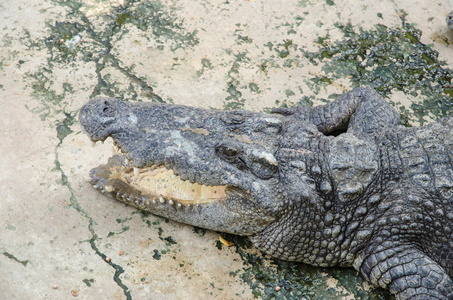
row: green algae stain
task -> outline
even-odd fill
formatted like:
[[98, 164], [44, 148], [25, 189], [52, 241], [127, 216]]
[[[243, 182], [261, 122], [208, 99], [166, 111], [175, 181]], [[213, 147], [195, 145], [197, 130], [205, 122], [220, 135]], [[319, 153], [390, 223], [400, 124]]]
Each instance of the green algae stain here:
[[[79, 34], [83, 32], [87, 31], [88, 27], [84, 24], [78, 22], [56, 21], [54, 25], [48, 25], [51, 29], [51, 33], [44, 41], [51, 55], [50, 61], [54, 63], [57, 62], [68, 62], [75, 61], [79, 52], [84, 52], [84, 48], [81, 46], [82, 42], [82, 38]], [[53, 52], [54, 49], [58, 51]]]
[[206, 70], [208, 70], [212, 69], [212, 63], [209, 59], [205, 58], [203, 58], [201, 59], [202, 69], [196, 72], [199, 77], [203, 75]]
[[162, 256], [159, 252], [159, 250], [157, 249], [152, 250], [154, 251], [154, 253], [152, 257], [156, 260], [160, 260]]
[[163, 239], [166, 243], [166, 246], [169, 246], [177, 244], [177, 242], [173, 237], [169, 236], [168, 236]]
[[130, 21], [131, 19], [132, 14], [129, 12], [124, 12], [122, 13], [118, 13], [116, 17], [115, 22], [119, 25], [123, 25], [125, 23]]
[[185, 30], [182, 22], [170, 11], [159, 2], [157, 1], [142, 1], [127, 5], [115, 7], [112, 15], [116, 16], [115, 20], [112, 24], [112, 32], [117, 33], [124, 24], [131, 24], [144, 31], [151, 31], [158, 44], [167, 44], [170, 48], [173, 51], [179, 48], [185, 48], [196, 45], [200, 42], [196, 37], [197, 31], [189, 32]]
[[[381, 289], [364, 290], [358, 287], [363, 285], [365, 281], [358, 272], [352, 269], [338, 268], [323, 268], [310, 266], [300, 263], [284, 261], [258, 254], [252, 254], [247, 250], [253, 247], [248, 238], [226, 234], [222, 234], [227, 240], [233, 242], [236, 248], [236, 251], [244, 262], [244, 266], [242, 270], [233, 271], [229, 272], [231, 277], [239, 276], [252, 289], [252, 293], [255, 298], [270, 299], [340, 299], [352, 295], [357, 299], [390, 299], [389, 293]], [[332, 278], [339, 282], [336, 288], [328, 286], [326, 282], [328, 278]], [[220, 251], [222, 247], [218, 247]]]
[[57, 137], [62, 144], [63, 139], [67, 136], [72, 133], [72, 130], [70, 128], [74, 123], [75, 122], [75, 118], [71, 114], [65, 113], [65, 118], [60, 122], [57, 125]]
[[117, 218], [116, 221], [118, 224], [122, 224], [127, 222], [131, 220], [133, 218], [129, 217], [127, 217], [123, 219]]
[[257, 93], [258, 95], [261, 91], [259, 87], [256, 83], [252, 82], [248, 84], [248, 86], [250, 90], [253, 93]]
[[245, 43], [247, 44], [251, 44], [253, 43], [253, 39], [249, 38], [251, 37], [238, 35], [237, 38], [239, 44]]
[[237, 88], [232, 81], [228, 86], [227, 91], [229, 95], [226, 99], [228, 102], [224, 105], [224, 109], [239, 109], [244, 107], [245, 101], [246, 100], [242, 99], [242, 94]]
[[84, 282], [88, 287], [92, 287], [90, 286], [96, 281], [93, 279], [83, 279], [82, 282]]
[[322, 68], [326, 75], [314, 76], [311, 80], [316, 88], [329, 85], [341, 78], [349, 78], [353, 86], [370, 86], [377, 90], [381, 95], [386, 96], [396, 91], [402, 91], [406, 94], [413, 96], [423, 96], [423, 100], [418, 103], [412, 103], [410, 111], [400, 107], [396, 108], [403, 113], [403, 121], [406, 125], [410, 119], [423, 125], [428, 117], [435, 119], [449, 116], [453, 114], [453, 103], [451, 95], [453, 71], [447, 67], [445, 62], [439, 61], [437, 52], [430, 47], [420, 42], [421, 32], [409, 24], [405, 24], [400, 28], [389, 28], [379, 24], [374, 29], [366, 31], [360, 28], [356, 29], [349, 24], [344, 25], [335, 24], [349, 38], [331, 43], [328, 36], [316, 40], [322, 46], [318, 52], [309, 52], [301, 50], [311, 63], [316, 64], [323, 63]]
[[[276, 48], [274, 49], [279, 53], [279, 57], [281, 58], [285, 58], [289, 56], [291, 47], [293, 44], [292, 40], [284, 40], [283, 44], [278, 44]], [[281, 49], [282, 48], [284, 49]]]
[[222, 107], [226, 110], [235, 109], [240, 109], [244, 108], [246, 99], [243, 99], [241, 89], [248, 87], [242, 84], [240, 70], [242, 66], [246, 66], [250, 63], [250, 59], [247, 56], [248, 52], [245, 51], [234, 55], [234, 59], [231, 65], [231, 67], [227, 75], [228, 79], [226, 92], [230, 95], [226, 97], [224, 106]]
[[219, 240], [217, 240], [216, 243], [216, 245], [215, 245], [218, 250], [222, 250], [223, 249], [223, 245], [221, 241]]
[[197, 234], [201, 237], [205, 236], [206, 233], [206, 229], [198, 227], [193, 226], [195, 227], [193, 227], [193, 232]]
[[15, 255], [9, 253], [5, 251], [3, 253], [4, 256], [17, 262], [21, 264], [25, 267], [27, 266], [27, 264], [31, 261], [27, 260], [20, 260], [14, 256]]

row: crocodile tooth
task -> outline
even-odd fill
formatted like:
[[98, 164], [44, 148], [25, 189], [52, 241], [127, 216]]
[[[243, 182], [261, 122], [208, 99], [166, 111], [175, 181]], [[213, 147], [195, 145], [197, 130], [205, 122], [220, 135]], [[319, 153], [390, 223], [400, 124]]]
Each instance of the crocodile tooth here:
[[126, 165], [129, 164], [130, 160], [126, 157], [125, 158], [125, 163]]
[[109, 192], [109, 193], [114, 191], [115, 190], [113, 186], [109, 185], [108, 185], [104, 187], [105, 191]]
[[84, 176], [84, 180], [88, 182], [91, 182], [91, 177], [89, 176]]
[[174, 201], [170, 199], [168, 202], [170, 205], [174, 205]]
[[165, 204], [165, 199], [163, 197], [159, 197], [159, 202], [163, 204], [164, 202]]
[[120, 199], [121, 197], [121, 193], [118, 191], [116, 194], [116, 199]]
[[182, 206], [182, 204], [181, 203], [177, 203], [177, 208], [181, 208]]
[[91, 147], [94, 148], [96, 144], [96, 141], [92, 141], [91, 139]]
[[156, 204], [157, 203], [157, 199], [156, 198], [152, 200], [153, 204]]
[[134, 176], [137, 178], [139, 175], [140, 169], [135, 167], [134, 168]]

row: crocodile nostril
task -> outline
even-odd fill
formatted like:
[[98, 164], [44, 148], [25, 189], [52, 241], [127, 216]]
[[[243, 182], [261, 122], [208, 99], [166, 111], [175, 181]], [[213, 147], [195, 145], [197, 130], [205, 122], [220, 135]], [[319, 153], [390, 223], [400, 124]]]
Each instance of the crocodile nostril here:
[[100, 109], [105, 117], [115, 117], [116, 113], [116, 111], [114, 103], [108, 100], [104, 100], [100, 106]]

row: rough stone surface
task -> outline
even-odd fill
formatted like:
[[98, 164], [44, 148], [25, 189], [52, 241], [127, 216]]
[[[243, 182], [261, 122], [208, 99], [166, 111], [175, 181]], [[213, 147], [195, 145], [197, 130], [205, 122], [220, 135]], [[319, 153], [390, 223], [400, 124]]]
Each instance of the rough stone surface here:
[[[325, 61], [307, 59], [301, 51], [290, 47], [288, 40], [304, 50], [315, 52], [321, 49], [318, 38], [331, 43], [348, 39], [336, 23], [367, 31], [379, 23], [391, 28], [400, 28], [403, 17], [422, 31], [419, 41], [438, 52], [437, 60], [446, 62], [445, 69], [453, 65], [452, 32], [446, 25], [445, 19], [453, 6], [452, 1], [227, 1], [111, 1], [91, 0], [79, 1], [14, 1], [0, 1], [1, 34], [0, 39], [0, 163], [0, 269], [0, 294], [2, 299], [74, 299], [72, 293], [83, 299], [144, 299], [186, 299], [213, 297], [228, 299], [253, 297], [253, 288], [239, 277], [245, 264], [233, 248], [216, 248], [217, 234], [209, 231], [203, 236], [194, 232], [193, 228], [152, 216], [142, 216], [136, 209], [119, 204], [96, 192], [84, 179], [94, 165], [107, 161], [111, 148], [109, 141], [91, 150], [75, 118], [81, 106], [91, 97], [100, 95], [150, 101], [158, 95], [166, 102], [209, 108], [241, 107], [258, 111], [288, 103], [297, 103], [304, 95], [314, 102], [355, 86], [346, 73], [329, 81], [317, 80], [336, 73], [335, 69], [325, 69]], [[312, 294], [355, 298], [372, 293], [366, 284], [346, 285], [359, 275], [322, 269], [311, 273], [318, 284]], [[390, 101], [410, 116], [409, 121], [418, 126], [420, 109], [413, 110], [435, 93], [421, 93], [392, 89], [388, 96]], [[436, 107], [428, 106], [426, 121], [442, 115]], [[161, 239], [169, 236], [178, 243], [168, 246]], [[397, 74], [383, 69], [380, 75]], [[281, 286], [280, 295], [288, 288]]]

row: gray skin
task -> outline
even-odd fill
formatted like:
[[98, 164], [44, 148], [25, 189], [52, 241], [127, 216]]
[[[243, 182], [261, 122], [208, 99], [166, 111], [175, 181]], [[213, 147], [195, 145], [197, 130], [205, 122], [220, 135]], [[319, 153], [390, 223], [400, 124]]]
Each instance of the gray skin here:
[[446, 18], [447, 25], [452, 31], [453, 29], [453, 11], [449, 13]]
[[[248, 236], [256, 247], [280, 259], [303, 262], [311, 265], [353, 267], [374, 285], [388, 289], [399, 299], [453, 299], [453, 223], [453, 118], [441, 120], [420, 128], [407, 128], [400, 126], [400, 115], [371, 88], [358, 88], [341, 96], [330, 104], [312, 108], [302, 107], [275, 109], [272, 115], [241, 110], [227, 111], [207, 110], [177, 105], [146, 103], [127, 103], [112, 99], [90, 100], [80, 111], [80, 125], [93, 142], [111, 137], [124, 154], [110, 158], [109, 163], [91, 170], [91, 184], [107, 195], [149, 212], [177, 221], [214, 230]], [[112, 166], [141, 166], [164, 165], [186, 180], [206, 185], [227, 186], [225, 198], [208, 204], [182, 205], [175, 200], [163, 198], [151, 199], [124, 182], [115, 183], [110, 178]]]

